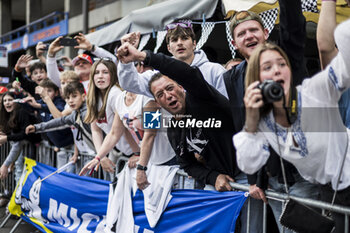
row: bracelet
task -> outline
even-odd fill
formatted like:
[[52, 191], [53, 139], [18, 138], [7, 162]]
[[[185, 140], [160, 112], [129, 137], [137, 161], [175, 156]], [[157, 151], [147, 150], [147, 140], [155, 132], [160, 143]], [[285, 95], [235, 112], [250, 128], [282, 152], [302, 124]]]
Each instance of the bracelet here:
[[95, 49], [95, 44], [92, 44], [91, 50], [89, 51], [94, 52], [96, 48]]
[[137, 170], [141, 170], [146, 171], [147, 170], [147, 166], [143, 166], [139, 164], [137, 164], [136, 168]]
[[100, 163], [101, 158], [99, 156], [95, 156], [95, 160], [96, 158]]
[[140, 156], [140, 152], [134, 152], [133, 154], [136, 156]]
[[49, 54], [49, 52], [47, 56], [50, 58], [55, 58], [55, 55]]

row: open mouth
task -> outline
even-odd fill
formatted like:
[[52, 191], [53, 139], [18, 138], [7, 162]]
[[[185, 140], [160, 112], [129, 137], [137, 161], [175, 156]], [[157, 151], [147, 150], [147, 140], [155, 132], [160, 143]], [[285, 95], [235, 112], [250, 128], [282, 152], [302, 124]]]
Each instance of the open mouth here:
[[283, 86], [284, 82], [284, 80], [277, 80], [276, 82]]
[[178, 48], [177, 52], [181, 53], [185, 51], [185, 49], [183, 48], [179, 49]]
[[250, 43], [249, 43], [246, 45], [248, 48], [256, 46], [258, 43], [259, 42], [252, 42]]
[[177, 102], [176, 100], [169, 103], [170, 108], [171, 107], [175, 106]]

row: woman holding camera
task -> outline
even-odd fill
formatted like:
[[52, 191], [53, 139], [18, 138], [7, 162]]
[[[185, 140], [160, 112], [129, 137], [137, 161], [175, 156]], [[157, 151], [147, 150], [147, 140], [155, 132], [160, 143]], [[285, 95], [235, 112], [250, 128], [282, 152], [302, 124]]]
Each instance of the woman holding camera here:
[[[250, 58], [246, 78], [246, 90], [244, 100], [246, 111], [246, 119], [243, 131], [234, 136], [234, 144], [237, 150], [237, 163], [242, 171], [250, 174], [255, 172], [265, 164], [270, 155], [269, 146], [273, 148], [281, 157], [290, 162], [297, 168], [302, 177], [311, 182], [321, 184], [321, 197], [325, 200], [331, 201], [334, 191], [339, 190], [336, 197], [336, 203], [343, 205], [350, 206], [350, 189], [350, 153], [348, 149], [349, 137], [349, 132], [342, 123], [338, 109], [338, 101], [341, 95], [350, 85], [350, 33], [348, 29], [350, 25], [350, 19], [339, 25], [335, 32], [335, 39], [340, 53], [335, 57], [325, 70], [306, 80], [296, 88], [291, 86], [292, 76], [289, 62], [286, 55], [278, 46], [267, 43], [256, 49]], [[262, 95], [261, 89], [257, 88], [258, 84], [269, 78], [283, 86], [284, 94], [281, 100], [270, 103], [263, 102], [267, 98]], [[337, 230], [344, 227], [344, 217], [336, 221]], [[340, 182], [337, 181], [340, 173]]]

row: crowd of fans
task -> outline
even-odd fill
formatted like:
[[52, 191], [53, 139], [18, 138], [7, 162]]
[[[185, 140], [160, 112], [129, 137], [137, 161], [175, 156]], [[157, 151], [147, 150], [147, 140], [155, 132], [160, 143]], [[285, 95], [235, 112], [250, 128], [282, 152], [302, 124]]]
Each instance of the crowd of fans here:
[[[232, 191], [229, 181], [249, 185], [249, 192], [252, 199], [250, 206], [250, 232], [262, 232], [263, 201], [271, 206], [278, 228], [283, 231], [278, 220], [283, 208], [279, 201], [267, 200], [264, 192], [267, 188], [284, 193], [286, 185], [292, 195], [331, 202], [334, 190], [338, 190], [335, 203], [349, 207], [350, 183], [350, 155], [348, 151], [349, 103], [348, 89], [350, 82], [349, 19], [336, 30], [335, 9], [336, 2], [332, 0], [323, 0], [317, 34], [317, 39], [322, 71], [309, 79], [305, 66], [304, 54], [306, 31], [300, 0], [279, 0], [280, 10], [279, 39], [275, 42], [267, 42], [269, 34], [258, 14], [248, 11], [237, 12], [231, 19], [230, 26], [234, 46], [243, 58], [230, 60], [225, 66], [209, 61], [203, 50], [196, 50], [196, 39], [190, 22], [182, 21], [167, 25], [166, 46], [173, 57], [137, 50], [140, 34], [135, 32], [125, 35], [121, 40], [122, 44], [115, 55], [95, 45], [82, 34], [76, 35], [77, 48], [86, 51], [72, 59], [64, 58], [64, 71], [59, 70], [56, 55], [62, 48], [59, 37], [48, 46], [40, 41], [36, 47], [37, 62], [31, 55], [21, 55], [13, 69], [11, 85], [1, 89], [0, 126], [0, 143], [11, 142], [11, 149], [0, 169], [0, 178], [4, 179], [8, 175], [9, 167], [21, 153], [20, 148], [24, 141], [29, 141], [32, 149], [25, 155], [35, 159], [37, 143], [41, 140], [58, 148], [56, 163], [58, 168], [70, 161], [76, 162], [80, 153], [95, 155], [94, 159], [84, 161], [85, 166], [80, 168], [72, 164], [69, 171], [82, 175], [91, 174], [101, 164], [106, 180], [113, 181], [116, 161], [121, 154], [129, 157], [128, 166], [137, 169], [136, 185], [142, 190], [151, 185], [147, 179], [146, 171], [149, 163], [160, 166], [179, 166], [197, 181], [196, 188], [223, 191]], [[157, 112], [170, 122], [167, 129], [143, 129], [143, 111]], [[197, 121], [216, 120], [220, 126], [203, 127], [199, 126], [183, 127], [174, 123], [193, 119]], [[272, 80], [274, 85], [281, 88], [280, 97], [272, 100], [268, 95], [266, 80]], [[334, 213], [336, 232], [344, 232], [344, 217]], [[241, 211], [240, 231], [246, 233], [247, 205]], [[47, 58], [43, 55], [47, 48]]]

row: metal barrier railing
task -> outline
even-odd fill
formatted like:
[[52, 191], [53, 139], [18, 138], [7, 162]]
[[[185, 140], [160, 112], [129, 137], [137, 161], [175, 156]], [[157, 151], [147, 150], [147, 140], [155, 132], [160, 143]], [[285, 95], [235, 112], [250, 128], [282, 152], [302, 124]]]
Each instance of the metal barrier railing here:
[[[282, 205], [290, 198], [308, 206], [320, 209], [324, 212], [329, 211], [336, 212], [344, 215], [345, 221], [345, 233], [346, 233], [349, 226], [350, 207], [348, 207], [337, 205], [332, 205], [329, 203], [311, 199], [297, 197], [295, 196], [289, 196], [284, 193], [280, 193], [270, 190], [265, 191], [266, 198], [280, 201]], [[55, 154], [56, 156], [55, 148], [49, 145], [44, 142], [39, 145], [37, 149], [37, 160], [40, 162], [44, 160], [43, 156], [49, 156], [50, 166], [55, 166]], [[0, 190], [2, 194], [6, 189], [10, 194], [15, 190], [15, 181], [13, 172], [8, 175], [8, 176], [1, 184]], [[77, 168], [82, 168], [86, 162], [91, 160], [95, 155], [80, 153], [80, 160], [78, 161]], [[119, 156], [116, 162], [116, 174], [120, 172], [124, 167], [129, 158], [123, 156]], [[10, 150], [10, 145], [7, 143], [0, 147], [0, 159], [1, 165], [5, 160], [7, 155]], [[180, 169], [177, 173], [179, 177], [179, 187], [180, 189], [184, 188], [185, 180], [189, 179], [187, 173]], [[249, 185], [247, 185], [230, 182], [231, 187], [235, 190], [242, 191], [249, 191]], [[264, 202], [263, 207], [263, 232], [266, 233], [266, 225], [267, 219], [266, 215], [267, 211], [267, 206]], [[247, 233], [249, 233], [250, 225], [250, 197], [248, 197], [247, 206], [248, 204], [247, 229]], [[103, 176], [102, 169], [98, 169], [100, 170], [92, 176], [101, 179]], [[28, 145], [24, 145], [23, 150], [24, 156], [28, 151]], [[75, 151], [64, 149], [60, 149], [72, 154]], [[0, 229], [7, 222], [0, 224]], [[192, 188], [195, 188], [195, 182], [193, 182]]]

